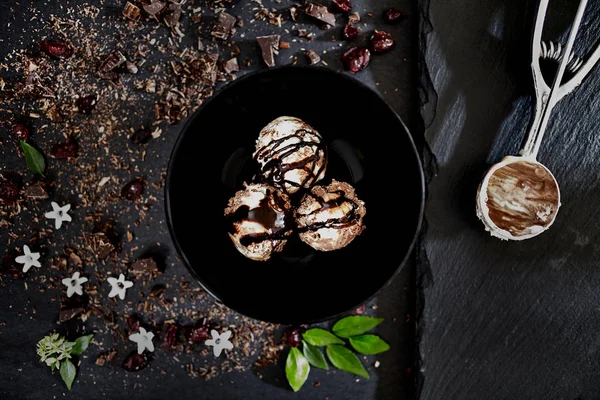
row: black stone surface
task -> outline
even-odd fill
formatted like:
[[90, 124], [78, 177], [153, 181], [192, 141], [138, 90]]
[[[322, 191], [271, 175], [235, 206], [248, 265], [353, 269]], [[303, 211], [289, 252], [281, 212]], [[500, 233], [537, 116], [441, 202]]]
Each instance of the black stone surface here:
[[[391, 352], [365, 359], [372, 377], [369, 382], [341, 372], [313, 370], [303, 391], [295, 395], [286, 385], [282, 362], [263, 371], [266, 376], [261, 381], [253, 368], [243, 372], [222, 373], [210, 381], [189, 377], [184, 368], [186, 356], [180, 361], [158, 348], [153, 363], [146, 369], [132, 374], [121, 369], [120, 362], [125, 354], [120, 351], [117, 361], [100, 367], [93, 363], [101, 348], [93, 343], [80, 361], [78, 377], [71, 392], [67, 391], [58, 374], [52, 375], [35, 354], [35, 343], [53, 330], [68, 334], [69, 325], [56, 325], [61, 288], [57, 287], [41, 292], [45, 285], [37, 279], [18, 280], [0, 276], [0, 396], [4, 399], [156, 399], [160, 398], [201, 399], [296, 398], [327, 399], [379, 399], [412, 398], [413, 384], [411, 369], [414, 351], [411, 318], [411, 284], [413, 269], [408, 265], [385, 292], [367, 307], [367, 314], [385, 317], [387, 321], [376, 331], [391, 344]], [[338, 41], [346, 18], [338, 16], [338, 26], [325, 32], [312, 23], [309, 28], [318, 36], [312, 43], [298, 42], [275, 57], [278, 64], [290, 63], [292, 55], [305, 64], [303, 48], [316, 50], [331, 68], [342, 71], [341, 54], [353, 45], [366, 43], [374, 27], [390, 31], [398, 41], [395, 50], [374, 58], [369, 68], [356, 77], [380, 92], [414, 131], [420, 127], [416, 100], [417, 22], [416, 3], [409, 0], [355, 1], [355, 10], [360, 13], [362, 34], [353, 42]], [[40, 241], [45, 270], [34, 274], [61, 275], [49, 268], [49, 260], [77, 241], [85, 227], [84, 218], [94, 207], [84, 208], [79, 202], [79, 189], [68, 177], [75, 165], [98, 164], [98, 173], [115, 173], [118, 181], [125, 183], [132, 175], [143, 174], [149, 182], [161, 183], [172, 147], [183, 122], [175, 126], [165, 126], [162, 135], [146, 144], [147, 157], [138, 160], [140, 150], [133, 150], [128, 171], [115, 171], [104, 162], [104, 152], [101, 148], [85, 147], [76, 163], [64, 163], [48, 158], [50, 178], [58, 181], [49, 198], [38, 205], [31, 205], [14, 220], [14, 226], [0, 229], [0, 256], [22, 246], [48, 225], [39, 214], [50, 208], [50, 200], [74, 204], [73, 223]], [[150, 204], [144, 224], [135, 225], [138, 211], [118, 202], [106, 210], [108, 217], [115, 218], [121, 227], [131, 227], [134, 237], [132, 243], [125, 243], [121, 255], [139, 255], [150, 249], [158, 250], [165, 258], [166, 269], [157, 282], [167, 282], [167, 293], [172, 282], [192, 280], [187, 271], [176, 255], [166, 228], [161, 188], [148, 185], [145, 199]], [[0, 60], [6, 60], [16, 48], [36, 49], [39, 39], [52, 33], [49, 15], [77, 19], [79, 12], [89, 4], [76, 1], [14, 1], [0, 0]], [[233, 40], [243, 50], [239, 60], [249, 59], [252, 67], [242, 67], [240, 75], [264, 67], [255, 40], [256, 36], [282, 33], [282, 39], [291, 42], [296, 33], [262, 22], [249, 23], [248, 18], [255, 13], [256, 2], [241, 1], [226, 8], [234, 16], [243, 15], [246, 20], [245, 28], [238, 28]], [[123, 40], [111, 21], [122, 19], [120, 13], [125, 1], [89, 1], [100, 9], [100, 15], [92, 28], [104, 34], [106, 50]], [[8, 123], [11, 116], [5, 116], [0, 129], [0, 171], [14, 170], [31, 180], [11, 138]], [[48, 120], [32, 120], [36, 144], [46, 152], [63, 133], [51, 124], [44, 134], [35, 134]], [[393, 6], [409, 11], [409, 18], [395, 26], [383, 23], [383, 10]], [[123, 156], [131, 152], [127, 131], [115, 132], [109, 149]], [[102, 319], [90, 318], [84, 323], [79, 322], [78, 332], [105, 331]], [[123, 104], [120, 112], [143, 109], [152, 110], [153, 102], [132, 100]], [[114, 310], [122, 320], [132, 308], [118, 302], [111, 302], [106, 307]], [[99, 334], [95, 338], [104, 350], [111, 347], [111, 335]], [[292, 3], [263, 0], [264, 6], [282, 9]], [[0, 69], [0, 76], [18, 79], [20, 71]], [[119, 262], [96, 266], [105, 270], [119, 271], [122, 266]], [[152, 111], [144, 118], [129, 121], [133, 127], [147, 123]], [[196, 32], [190, 27], [184, 41], [196, 41]], [[203, 23], [211, 23], [213, 16], [209, 10], [203, 17]], [[161, 53], [155, 52], [151, 63], [160, 64]], [[239, 316], [232, 314], [227, 318], [234, 326]], [[148, 38], [137, 37], [128, 39], [146, 43]], [[208, 2], [199, 1], [196, 5], [207, 9]], [[382, 363], [377, 370], [373, 366], [376, 359]], [[331, 101], [352, 101], [336, 98], [334, 93]], [[100, 284], [100, 290], [108, 292], [107, 286]], [[190, 287], [197, 290], [197, 284], [192, 281]], [[62, 167], [67, 175], [57, 174]], [[346, 118], [342, 114], [331, 118]], [[140, 74], [149, 72], [142, 68]], [[84, 267], [89, 272], [92, 266]]]
[[[431, 181], [426, 216], [428, 223], [424, 249], [427, 257], [419, 264], [420, 288], [419, 348], [420, 358], [419, 390], [421, 399], [597, 399], [600, 392], [600, 316], [598, 307], [600, 276], [598, 261], [600, 253], [599, 201], [600, 109], [600, 69], [597, 65], [585, 82], [555, 108], [538, 159], [554, 173], [561, 189], [562, 203], [555, 224], [539, 237], [522, 242], [506, 242], [490, 237], [475, 215], [475, 194], [479, 183], [487, 169], [504, 156], [517, 154], [529, 124], [532, 88], [530, 66], [531, 33], [538, 2], [517, 0], [451, 0], [443, 2], [421, 2], [421, 7], [431, 24], [425, 20], [421, 29], [424, 40], [421, 44], [432, 84], [423, 113], [425, 120], [432, 121], [426, 131], [426, 138], [437, 160], [437, 175]], [[599, 39], [600, 1], [590, 0], [575, 53], [582, 57]], [[543, 39], [555, 40], [564, 35], [565, 23], [571, 22], [578, 1], [551, 1], [549, 30]], [[436, 172], [436, 163], [430, 162], [429, 171]]]

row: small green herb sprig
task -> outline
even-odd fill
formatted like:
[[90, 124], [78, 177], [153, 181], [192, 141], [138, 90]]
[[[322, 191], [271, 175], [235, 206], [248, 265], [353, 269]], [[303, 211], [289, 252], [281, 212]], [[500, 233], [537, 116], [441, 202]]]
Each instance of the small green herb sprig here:
[[285, 371], [288, 382], [296, 393], [301, 388], [307, 379], [310, 371], [310, 366], [328, 370], [329, 366], [320, 347], [325, 347], [325, 353], [331, 364], [336, 368], [369, 379], [369, 374], [355, 353], [348, 348], [344, 339], [348, 340], [351, 347], [357, 352], [364, 355], [378, 354], [389, 350], [390, 346], [382, 339], [376, 335], [366, 333], [384, 321], [384, 319], [364, 316], [348, 316], [336, 322], [333, 327], [332, 332], [319, 328], [313, 328], [306, 331], [302, 334], [302, 352], [297, 348], [291, 348], [286, 361]]
[[44, 177], [44, 173], [46, 166], [44, 156], [37, 149], [21, 139], [20, 144], [22, 149], [24, 153], [26, 162], [28, 167], [32, 172]]
[[52, 370], [59, 369], [61, 377], [70, 391], [76, 375], [76, 368], [70, 359], [74, 355], [79, 355], [87, 349], [93, 336], [92, 334], [77, 338], [75, 342], [69, 342], [63, 337], [56, 333], [51, 335], [46, 336], [37, 343], [37, 353], [40, 357], [40, 362], [45, 362]]

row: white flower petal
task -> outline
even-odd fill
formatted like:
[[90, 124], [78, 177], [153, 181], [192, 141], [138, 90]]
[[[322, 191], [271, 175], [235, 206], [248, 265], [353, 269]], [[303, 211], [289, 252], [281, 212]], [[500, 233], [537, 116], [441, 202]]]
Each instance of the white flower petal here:
[[219, 357], [222, 351], [222, 348], [219, 346], [214, 346], [213, 349], [213, 353], [215, 357]]
[[82, 277], [78, 279], [78, 282], [81, 284], [88, 282], [88, 278], [86, 277]]
[[23, 255], [16, 257], [15, 260], [17, 263], [24, 264], [27, 262], [28, 258], [26, 255]]
[[31, 267], [31, 265], [29, 264], [25, 264], [23, 268], [23, 273], [26, 273]]
[[228, 331], [227, 331], [220, 335], [221, 340], [227, 340], [231, 337], [232, 333], [229, 329]]
[[223, 341], [221, 344], [221, 346], [223, 349], [232, 350], [233, 348], [233, 344], [229, 341]]
[[30, 262], [31, 265], [37, 267], [37, 268], [41, 268], [41, 263], [39, 261], [35, 260], [34, 260]]
[[212, 339], [209, 339], [205, 341], [205, 345], [210, 346], [216, 346], [216, 342]]
[[154, 345], [152, 341], [153, 340], [148, 340], [145, 342], [145, 346], [150, 352], [154, 352]]

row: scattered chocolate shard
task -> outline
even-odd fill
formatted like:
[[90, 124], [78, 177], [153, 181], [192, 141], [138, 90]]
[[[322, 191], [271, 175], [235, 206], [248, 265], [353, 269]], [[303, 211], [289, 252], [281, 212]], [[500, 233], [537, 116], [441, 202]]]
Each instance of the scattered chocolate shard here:
[[306, 9], [306, 14], [312, 17], [329, 25], [334, 26], [335, 24], [335, 15], [329, 11], [327, 7], [320, 4], [314, 3], [310, 3]]
[[262, 56], [264, 61], [268, 67], [274, 67], [275, 63], [274, 54], [278, 48], [280, 39], [280, 35], [271, 35], [267, 36], [256, 37], [257, 42], [261, 48]]
[[128, 61], [126, 61], [126, 69], [129, 73], [133, 74], [137, 74], [138, 72], [138, 68], [136, 64], [132, 62]]
[[318, 64], [321, 60], [320, 56], [315, 52], [312, 50], [308, 50], [305, 54], [307, 59], [311, 65], [313, 65]]
[[151, 298], [162, 298], [163, 294], [164, 294], [165, 286], [160, 284], [153, 287], [152, 287], [150, 295]]
[[25, 190], [25, 197], [30, 200], [43, 200], [48, 198], [48, 194], [47, 193], [44, 189], [39, 183], [34, 183], [36, 184], [29, 185]]
[[175, 3], [171, 3], [168, 7], [164, 17], [164, 21], [167, 26], [170, 27], [175, 27], [175, 25], [179, 22], [182, 12], [181, 7], [180, 5]]
[[159, 272], [158, 264], [151, 258], [143, 258], [145, 259], [140, 259], [134, 262], [131, 268], [132, 272], [137, 275], [142, 274], [155, 274]]
[[290, 17], [293, 22], [296, 22], [299, 15], [299, 11], [297, 7], [292, 6], [292, 7], [289, 8]]
[[239, 66], [238, 62], [237, 57], [233, 57], [232, 59], [228, 60], [225, 64], [224, 69], [227, 73], [231, 73], [239, 71]]
[[353, 12], [349, 14], [349, 18], [348, 23], [350, 24], [354, 24], [360, 22], [360, 16], [358, 12]]
[[140, 16], [140, 8], [128, 1], [122, 11], [122, 14], [127, 18], [131, 20], [136, 21]]
[[228, 38], [236, 22], [236, 18], [231, 15], [224, 12], [221, 12], [219, 15], [211, 33], [211, 35], [217, 38], [224, 40]]
[[244, 21], [241, 16], [237, 16], [236, 19], [236, 24], [235, 24], [236, 26], [241, 28], [244, 27]]
[[142, 6], [145, 12], [154, 17], [161, 12], [165, 8], [166, 4], [162, 2], [154, 0], [151, 4], [146, 4]]
[[58, 322], [61, 323], [72, 319], [78, 315], [84, 312], [84, 308], [79, 307], [77, 308], [76, 308], [60, 310]]
[[104, 79], [114, 79], [118, 76], [114, 70], [119, 66], [127, 61], [125, 56], [118, 50], [115, 50], [110, 53], [100, 65], [97, 72], [100, 77]]
[[96, 256], [100, 260], [104, 260], [115, 250], [115, 246], [111, 242], [104, 232], [92, 233], [93, 234], [84, 233], [84, 237], [87, 243], [88, 247]]
[[99, 366], [103, 366], [108, 360], [108, 362], [112, 361], [116, 358], [117, 352], [115, 349], [111, 349], [111, 350], [100, 353], [97, 357], [95, 363]]
[[47, 117], [53, 122], [56, 123], [61, 123], [65, 121], [65, 118], [60, 108], [56, 105], [52, 105], [46, 112]]

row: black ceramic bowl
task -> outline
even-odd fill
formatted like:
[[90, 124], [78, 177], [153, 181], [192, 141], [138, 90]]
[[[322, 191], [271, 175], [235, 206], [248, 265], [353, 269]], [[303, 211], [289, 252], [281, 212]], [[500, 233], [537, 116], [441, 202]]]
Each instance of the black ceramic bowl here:
[[[374, 91], [351, 77], [324, 68], [283, 67], [247, 75], [230, 84], [199, 109], [185, 125], [171, 156], [166, 185], [166, 205], [168, 224], [177, 249], [191, 272], [211, 295], [232, 309], [256, 319], [286, 324], [310, 323], [329, 319], [349, 311], [368, 300], [386, 285], [402, 267], [412, 250], [422, 219], [424, 200], [424, 180], [420, 160], [411, 136], [399, 117]], [[329, 162], [324, 184], [334, 179], [352, 183], [359, 197], [366, 203], [365, 231], [344, 249], [331, 252], [317, 252], [296, 237], [289, 241], [284, 250], [266, 262], [251, 261], [239, 253], [228, 236], [229, 226], [223, 212], [229, 198], [258, 172], [251, 155], [260, 130], [273, 119], [284, 115], [298, 117], [314, 127], [323, 137], [329, 149]]]

